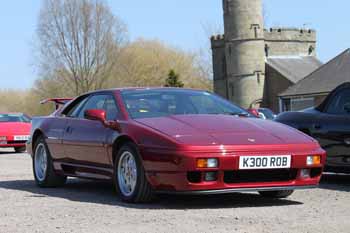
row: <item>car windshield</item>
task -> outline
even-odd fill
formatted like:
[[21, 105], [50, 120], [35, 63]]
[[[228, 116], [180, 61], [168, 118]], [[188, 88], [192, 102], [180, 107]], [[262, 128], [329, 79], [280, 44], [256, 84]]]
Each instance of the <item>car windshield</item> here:
[[20, 122], [29, 123], [31, 120], [31, 118], [23, 114], [0, 114], [0, 123], [9, 122]]
[[158, 90], [147, 89], [143, 90], [122, 91], [122, 97], [125, 105], [131, 117], [135, 119], [142, 118], [149, 118], [173, 115], [202, 114], [221, 114], [239, 116], [253, 117], [252, 115], [243, 109], [230, 103], [222, 98], [208, 92], [202, 91], [187, 90], [179, 89], [180, 90], [172, 89], [164, 89]]

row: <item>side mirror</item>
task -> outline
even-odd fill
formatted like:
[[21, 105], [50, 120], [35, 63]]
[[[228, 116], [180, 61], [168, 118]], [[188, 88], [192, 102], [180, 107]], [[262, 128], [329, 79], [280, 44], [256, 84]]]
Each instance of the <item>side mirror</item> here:
[[106, 120], [106, 111], [101, 109], [89, 109], [84, 112], [84, 116], [85, 118], [90, 120], [99, 121], [105, 124]]
[[350, 113], [350, 103], [346, 103], [343, 108], [344, 108], [345, 112]]

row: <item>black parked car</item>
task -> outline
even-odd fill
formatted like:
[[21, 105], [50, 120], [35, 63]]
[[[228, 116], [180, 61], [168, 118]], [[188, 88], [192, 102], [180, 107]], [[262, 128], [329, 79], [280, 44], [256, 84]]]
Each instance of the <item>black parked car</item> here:
[[324, 102], [318, 107], [307, 109], [301, 112], [285, 112], [277, 116], [276, 121], [289, 125], [315, 138], [327, 152], [327, 161], [325, 171], [331, 172], [350, 173], [350, 83], [346, 83], [341, 85], [328, 95]]

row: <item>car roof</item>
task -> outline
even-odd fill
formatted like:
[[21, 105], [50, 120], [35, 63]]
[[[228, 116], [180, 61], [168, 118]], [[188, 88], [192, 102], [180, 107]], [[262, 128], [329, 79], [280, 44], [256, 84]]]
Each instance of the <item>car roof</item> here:
[[192, 91], [207, 91], [205, 90], [196, 89], [188, 88], [184, 88], [166, 87], [124, 87], [122, 88], [115, 88], [98, 90], [86, 93], [87, 94], [91, 94], [103, 92], [108, 91], [114, 91], [112, 92], [119, 91], [121, 92], [126, 91], [132, 91], [149, 90], [175, 90]]

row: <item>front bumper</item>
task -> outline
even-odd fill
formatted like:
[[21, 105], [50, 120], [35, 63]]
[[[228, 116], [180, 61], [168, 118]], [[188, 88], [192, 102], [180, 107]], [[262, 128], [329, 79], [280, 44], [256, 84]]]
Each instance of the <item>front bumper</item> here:
[[0, 142], [0, 148], [13, 148], [26, 147], [26, 144], [27, 140], [21, 139], [19, 140], [15, 138], [17, 136], [11, 135], [5, 135], [5, 138], [7, 139], [1, 139]]
[[[320, 148], [316, 148], [307, 151], [303, 150], [290, 152], [282, 151], [247, 152], [224, 152], [226, 154], [210, 152], [171, 152], [141, 151], [147, 178], [150, 183], [157, 192], [166, 192], [182, 194], [209, 194], [254, 191], [265, 191], [302, 189], [315, 187], [319, 184], [326, 158], [325, 152]], [[249, 155], [258, 155], [277, 155], [292, 154], [291, 168], [285, 169], [253, 170], [244, 171], [239, 169], [239, 157]], [[212, 168], [200, 169], [196, 167], [196, 158], [217, 158], [219, 161], [219, 168]], [[307, 155], [320, 155], [322, 160], [320, 165], [309, 166], [305, 164]], [[216, 172], [216, 179], [212, 181], [206, 181], [204, 178], [207, 172]], [[310, 176], [305, 177], [300, 173], [304, 169], [310, 170]], [[191, 173], [199, 174], [196, 179], [188, 178]]]
[[19, 143], [17, 142], [9, 142], [5, 144], [0, 144], [0, 148], [9, 148], [16, 147], [14, 148], [21, 147], [25, 147], [26, 145], [26, 143], [24, 142]]
[[226, 194], [242, 192], [251, 192], [270, 191], [274, 191], [295, 190], [311, 189], [319, 187], [318, 186], [318, 185], [311, 185], [307, 186], [292, 186], [272, 187], [252, 188], [245, 188], [225, 189], [209, 190], [189, 191], [167, 191], [161, 190], [155, 192], [157, 193], [162, 194], [166, 194], [187, 195], [205, 195], [222, 194]]

